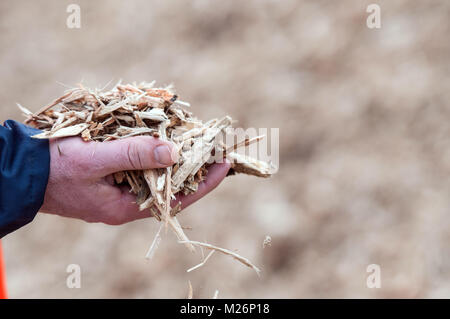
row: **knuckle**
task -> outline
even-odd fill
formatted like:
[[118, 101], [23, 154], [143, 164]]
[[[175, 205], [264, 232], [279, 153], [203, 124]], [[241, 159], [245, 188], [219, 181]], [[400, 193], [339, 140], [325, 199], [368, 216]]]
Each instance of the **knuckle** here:
[[136, 170], [138, 169], [142, 169], [142, 164], [141, 159], [140, 148], [138, 144], [136, 143], [128, 143], [126, 147], [126, 152], [123, 152], [127, 155], [125, 160], [131, 168]]

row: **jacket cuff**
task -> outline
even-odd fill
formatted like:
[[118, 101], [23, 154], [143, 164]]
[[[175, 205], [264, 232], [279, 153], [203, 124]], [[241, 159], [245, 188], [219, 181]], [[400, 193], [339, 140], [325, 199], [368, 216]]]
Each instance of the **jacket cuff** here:
[[43, 203], [49, 175], [50, 167], [50, 161], [49, 144], [48, 140], [42, 140], [29, 137], [42, 131], [27, 126], [12, 120], [5, 121], [4, 127], [0, 126], [0, 238], [13, 231], [31, 222], [39, 210]]

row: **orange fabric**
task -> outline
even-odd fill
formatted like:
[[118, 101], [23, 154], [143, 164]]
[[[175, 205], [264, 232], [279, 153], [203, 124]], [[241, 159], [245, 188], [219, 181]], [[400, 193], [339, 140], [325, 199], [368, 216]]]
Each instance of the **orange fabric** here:
[[1, 242], [0, 240], [0, 299], [7, 299], [6, 282], [6, 278], [5, 265], [3, 259], [3, 254]]

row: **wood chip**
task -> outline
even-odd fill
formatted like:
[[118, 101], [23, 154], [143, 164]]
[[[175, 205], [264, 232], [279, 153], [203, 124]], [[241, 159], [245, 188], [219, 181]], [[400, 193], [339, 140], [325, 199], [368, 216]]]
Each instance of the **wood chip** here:
[[192, 285], [190, 281], [188, 281], [188, 294], [187, 299], [193, 299], [193, 290]]
[[79, 135], [82, 131], [88, 127], [89, 125], [85, 123], [81, 123], [76, 125], [63, 128], [60, 129], [53, 132], [52, 131], [40, 133], [32, 136], [34, 138], [40, 139], [57, 138], [73, 136]]
[[199, 246], [218, 251], [226, 255], [232, 256], [232, 257], [248, 267], [252, 268], [257, 274], [259, 277], [261, 270], [252, 263], [247, 258], [243, 257], [238, 254], [227, 249], [226, 249], [209, 244], [201, 242], [195, 241], [179, 241], [179, 243], [185, 244], [189, 243], [195, 246]]
[[163, 225], [161, 224], [149, 249], [145, 257], [147, 259], [152, 259], [155, 253], [155, 252], [159, 246], [161, 241], [161, 236], [160, 234], [163, 227]]
[[205, 265], [208, 260], [212, 255], [215, 251], [216, 250], [211, 250], [211, 251], [202, 262], [193, 267], [191, 267], [191, 268], [186, 271], [189, 272], [190, 272], [201, 267]]

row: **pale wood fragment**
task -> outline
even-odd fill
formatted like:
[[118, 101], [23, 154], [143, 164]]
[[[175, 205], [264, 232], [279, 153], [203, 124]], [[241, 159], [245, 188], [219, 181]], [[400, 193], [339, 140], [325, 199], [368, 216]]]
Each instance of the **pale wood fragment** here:
[[63, 128], [60, 129], [53, 132], [52, 131], [48, 131], [34, 135], [31, 137], [39, 139], [56, 138], [64, 137], [75, 136], [79, 134], [90, 125], [85, 123], [81, 123], [76, 125]]
[[270, 177], [272, 174], [275, 168], [274, 166], [268, 163], [246, 156], [239, 154], [235, 152], [227, 153], [227, 158], [231, 161], [232, 165], [231, 166], [233, 170], [237, 173], [242, 173], [255, 176], [262, 177]]
[[258, 275], [260, 274], [261, 270], [257, 267], [249, 260], [247, 258], [243, 257], [236, 253], [227, 249], [226, 249], [209, 244], [201, 242], [195, 241], [179, 241], [179, 243], [185, 244], [189, 243], [193, 245], [198, 246], [205, 247], [205, 248], [218, 251], [226, 255], [232, 256], [235, 259], [242, 263], [248, 267], [252, 268]]

